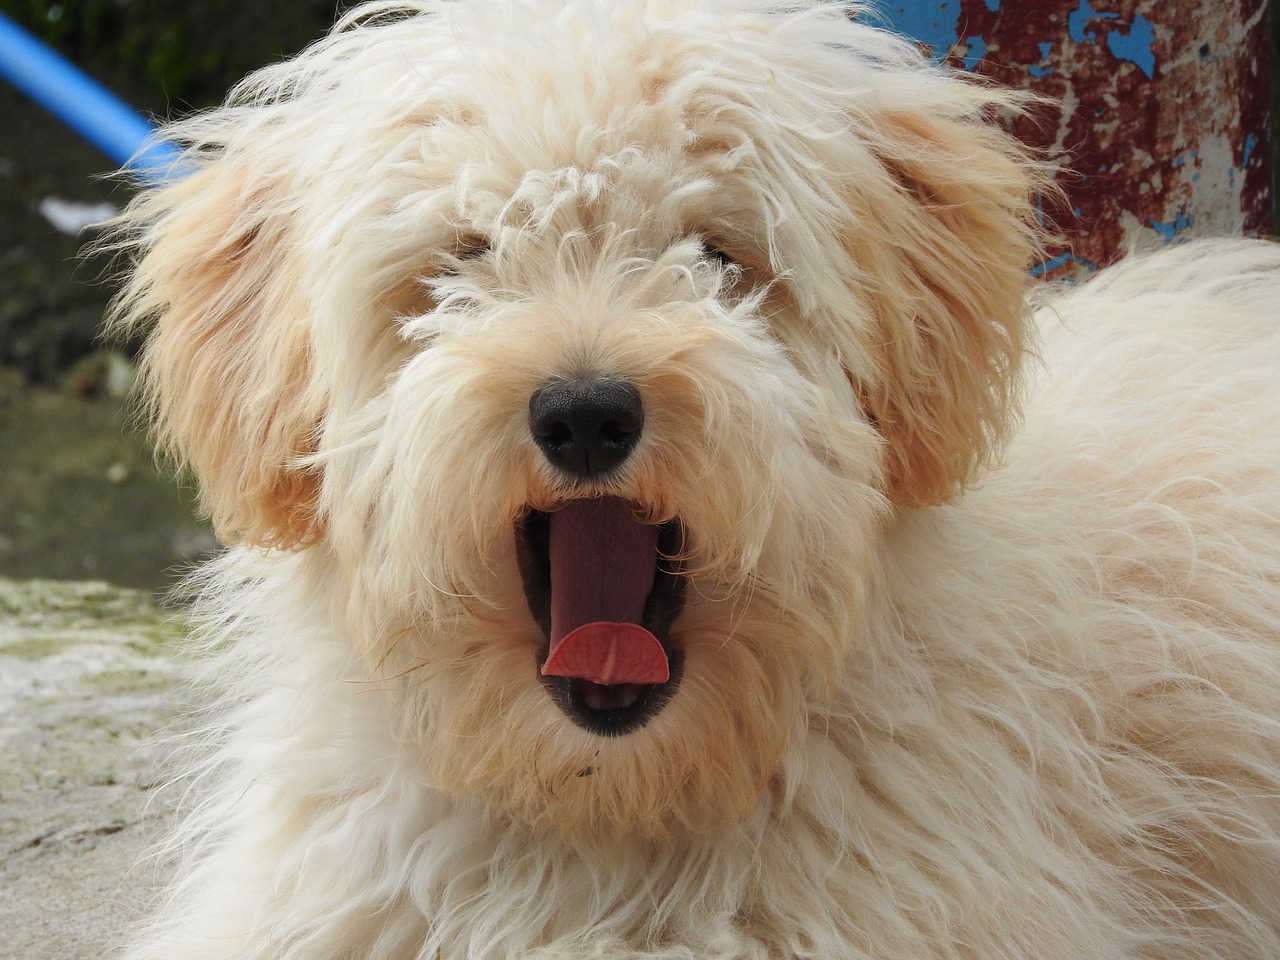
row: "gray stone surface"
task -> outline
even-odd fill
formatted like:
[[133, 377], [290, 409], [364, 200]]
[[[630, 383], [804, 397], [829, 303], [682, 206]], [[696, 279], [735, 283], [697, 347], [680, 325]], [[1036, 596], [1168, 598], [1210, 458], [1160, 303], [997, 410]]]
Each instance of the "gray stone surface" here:
[[182, 665], [173, 650], [184, 629], [181, 612], [159, 610], [145, 593], [94, 582], [20, 581], [0, 579], [0, 932], [0, 958], [16, 960], [91, 960], [112, 955], [129, 924], [140, 917], [166, 876], [165, 866], [144, 856], [171, 812], [153, 788], [165, 750], [156, 738], [182, 713]]

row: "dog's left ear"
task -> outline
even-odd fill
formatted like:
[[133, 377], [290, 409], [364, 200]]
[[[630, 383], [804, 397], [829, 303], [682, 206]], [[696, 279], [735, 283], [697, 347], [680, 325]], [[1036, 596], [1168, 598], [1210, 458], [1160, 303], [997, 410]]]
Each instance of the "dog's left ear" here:
[[952, 499], [999, 451], [1017, 416], [1021, 361], [1025, 346], [1027, 273], [1043, 243], [1034, 208], [1036, 193], [1048, 189], [1044, 173], [1012, 137], [985, 118], [889, 113], [872, 119], [867, 139], [885, 179], [877, 186], [852, 184], [855, 229], [844, 239], [846, 249], [859, 268], [861, 294], [870, 298], [874, 322], [869, 370], [850, 372], [865, 408], [887, 442], [887, 494], [896, 503], [909, 506], [935, 505]]
[[316, 511], [318, 477], [297, 463], [310, 450], [327, 402], [313, 373], [306, 284], [302, 282], [289, 214], [273, 197], [285, 193], [220, 157], [171, 185], [142, 193], [121, 218], [122, 245], [135, 251], [137, 261], [113, 309], [116, 329], [144, 328], [147, 336], [140, 362], [144, 405], [162, 451], [197, 477], [202, 504], [222, 541], [285, 548], [306, 544], [320, 535]]

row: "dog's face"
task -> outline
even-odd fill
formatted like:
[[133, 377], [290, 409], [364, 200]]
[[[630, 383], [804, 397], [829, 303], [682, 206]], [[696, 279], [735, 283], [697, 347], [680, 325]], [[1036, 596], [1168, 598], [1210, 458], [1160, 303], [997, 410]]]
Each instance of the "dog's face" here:
[[995, 453], [1010, 418], [1021, 339], [1023, 272], [1036, 246], [1027, 211], [1035, 174], [986, 114], [1002, 96], [931, 71], [905, 45], [848, 18], [841, 8], [735, 0], [490, 0], [428, 3], [413, 16], [360, 16], [299, 60], [261, 73], [222, 110], [176, 128], [193, 147], [191, 176], [141, 198], [129, 212], [140, 260], [119, 305], [124, 322], [155, 319], [143, 366], [162, 441], [193, 469], [223, 537], [303, 555], [332, 587], [337, 624], [390, 686], [435, 787], [481, 796], [495, 812], [579, 835], [663, 835], [733, 822], [751, 809], [855, 643], [883, 527], [895, 508], [946, 501]]

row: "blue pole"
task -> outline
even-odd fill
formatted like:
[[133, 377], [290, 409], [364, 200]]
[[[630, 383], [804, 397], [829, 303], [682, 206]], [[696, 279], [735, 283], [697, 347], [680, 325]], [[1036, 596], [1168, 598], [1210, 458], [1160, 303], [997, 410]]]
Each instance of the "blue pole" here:
[[175, 175], [181, 153], [171, 144], [153, 139], [155, 130], [144, 118], [87, 75], [44, 45], [4, 15], [0, 13], [0, 75], [52, 113], [103, 152], [115, 163], [149, 180], [163, 180]]

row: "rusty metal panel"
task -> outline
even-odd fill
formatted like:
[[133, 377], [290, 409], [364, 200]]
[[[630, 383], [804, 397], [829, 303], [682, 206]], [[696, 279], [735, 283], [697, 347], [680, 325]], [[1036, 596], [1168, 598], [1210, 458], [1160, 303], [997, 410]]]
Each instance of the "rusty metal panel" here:
[[1018, 122], [1014, 129], [1025, 140], [1066, 160], [1075, 174], [1059, 177], [1068, 198], [1067, 207], [1050, 212], [1065, 241], [1045, 267], [1059, 274], [1108, 264], [1127, 249], [1202, 235], [1270, 234], [1272, 228], [1268, 0], [937, 0], [889, 0], [878, 8], [894, 27], [929, 46], [936, 57], [1004, 83], [1028, 87], [1063, 104], [1060, 112]]

